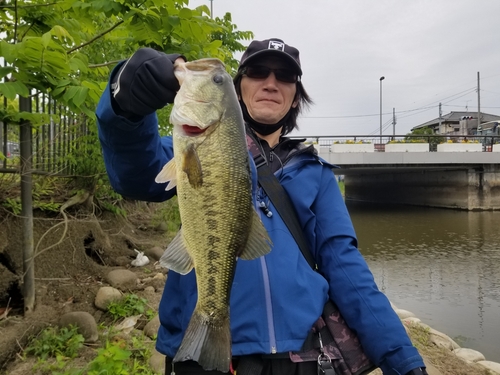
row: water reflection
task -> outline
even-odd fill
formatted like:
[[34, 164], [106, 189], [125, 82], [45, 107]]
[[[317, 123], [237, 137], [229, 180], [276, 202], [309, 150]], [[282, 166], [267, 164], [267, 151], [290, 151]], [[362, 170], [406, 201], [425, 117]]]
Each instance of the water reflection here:
[[470, 212], [416, 207], [371, 205], [347, 202], [358, 237], [360, 250], [367, 260], [379, 286], [397, 306], [414, 312], [422, 321], [454, 338], [460, 345], [481, 351], [488, 360], [500, 362], [500, 212]]

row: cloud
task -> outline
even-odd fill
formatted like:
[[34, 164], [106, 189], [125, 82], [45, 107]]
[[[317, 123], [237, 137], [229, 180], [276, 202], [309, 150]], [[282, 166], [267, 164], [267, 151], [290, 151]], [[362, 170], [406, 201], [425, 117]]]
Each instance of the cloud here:
[[[255, 0], [246, 4], [233, 0], [212, 0], [215, 16], [221, 16], [226, 12], [232, 13], [233, 21], [240, 30], [252, 30], [257, 40], [277, 36], [300, 50], [304, 74], [303, 83], [315, 102], [313, 108], [301, 118], [301, 135], [340, 134], [367, 134], [379, 132], [380, 92], [380, 76], [386, 77], [383, 83], [383, 123], [387, 125], [387, 134], [392, 134], [392, 110], [396, 108], [397, 134], [406, 134], [412, 127], [437, 117], [439, 103], [443, 101], [443, 113], [467, 109], [477, 113], [477, 71], [481, 76], [481, 107], [485, 113], [500, 114], [500, 32], [498, 26], [498, 16], [500, 12], [500, 0], [456, 0], [452, 2], [445, 0], [379, 0], [375, 3], [359, 0], [327, 0], [299, 1]], [[191, 0], [190, 6], [208, 5], [209, 1]]]

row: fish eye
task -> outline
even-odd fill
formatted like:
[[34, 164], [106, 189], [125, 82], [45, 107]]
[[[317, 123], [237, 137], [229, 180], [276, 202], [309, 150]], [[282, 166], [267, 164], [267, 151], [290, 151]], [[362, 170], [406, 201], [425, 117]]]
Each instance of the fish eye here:
[[224, 82], [224, 78], [223, 75], [219, 74], [215, 74], [217, 75], [214, 75], [212, 79], [214, 83], [219, 84], [219, 85], [223, 83]]

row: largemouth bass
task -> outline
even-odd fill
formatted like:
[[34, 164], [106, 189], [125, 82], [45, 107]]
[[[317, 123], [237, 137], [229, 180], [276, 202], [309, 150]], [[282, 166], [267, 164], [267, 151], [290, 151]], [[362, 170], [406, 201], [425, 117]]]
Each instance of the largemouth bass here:
[[194, 268], [197, 282], [198, 300], [182, 342], [173, 362], [195, 360], [206, 370], [229, 371], [231, 358], [231, 340], [229, 310], [229, 299], [237, 258], [248, 260], [262, 256], [270, 251], [271, 241], [252, 203], [250, 163], [246, 143], [243, 118], [231, 77], [226, 71], [222, 62], [217, 59], [203, 59], [175, 65], [174, 72], [181, 86], [176, 96], [170, 119], [173, 127], [174, 158], [167, 164], [156, 178], [157, 182], [169, 182], [167, 190], [176, 186], [182, 227], [165, 251], [159, 263], [181, 274], [186, 274]]

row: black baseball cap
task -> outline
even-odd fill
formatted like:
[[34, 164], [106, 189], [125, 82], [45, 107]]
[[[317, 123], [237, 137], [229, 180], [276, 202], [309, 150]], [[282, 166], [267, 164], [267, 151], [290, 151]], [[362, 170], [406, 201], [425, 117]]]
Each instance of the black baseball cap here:
[[267, 55], [272, 55], [279, 56], [285, 59], [297, 72], [301, 77], [302, 73], [300, 62], [298, 49], [284, 43], [283, 40], [275, 38], [258, 41], [256, 40], [252, 41], [242, 56], [239, 69], [243, 68], [245, 66], [249, 65], [249, 63], [257, 57]]

